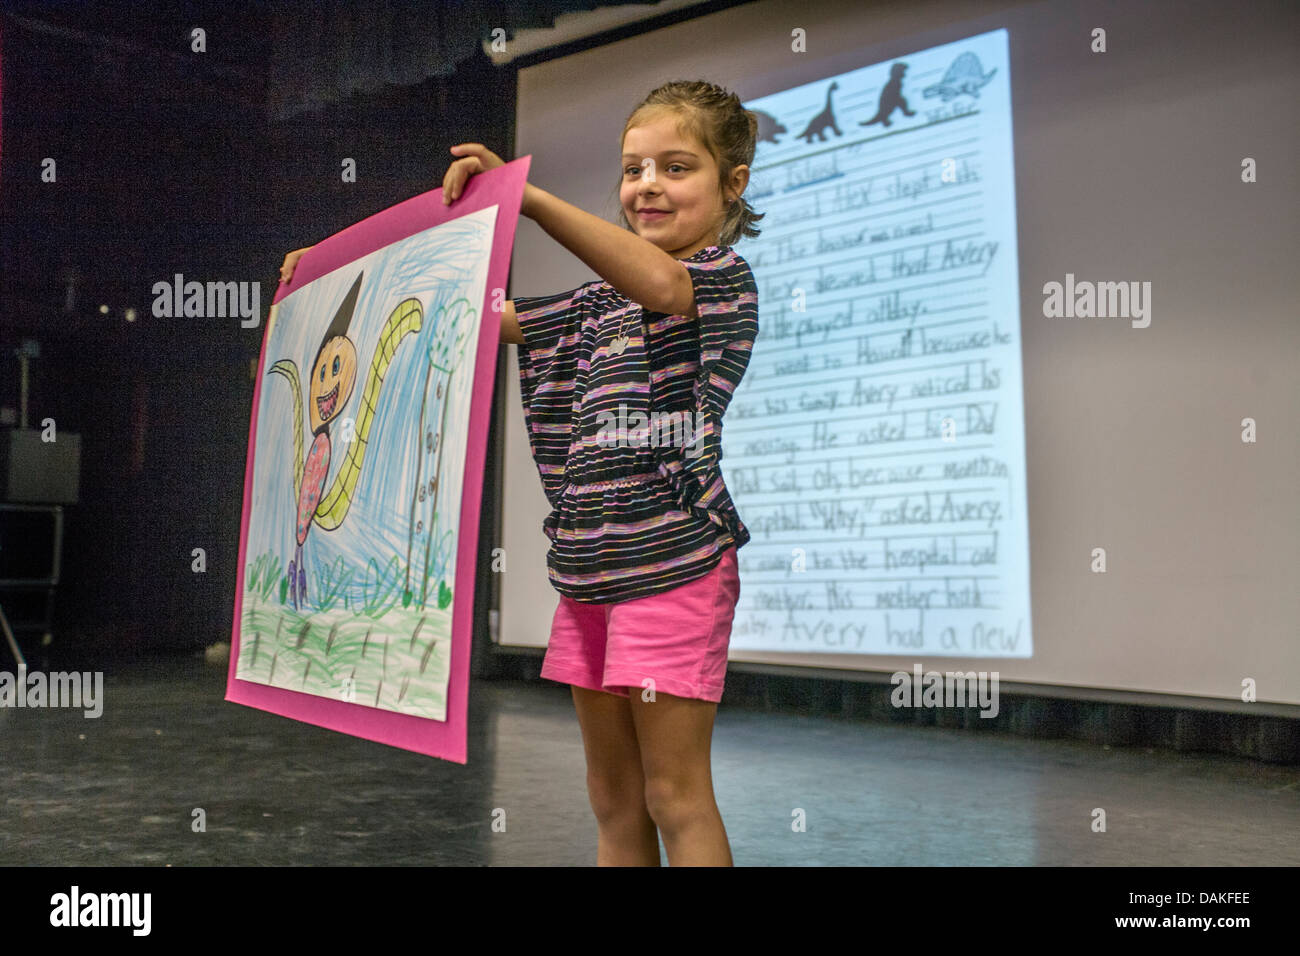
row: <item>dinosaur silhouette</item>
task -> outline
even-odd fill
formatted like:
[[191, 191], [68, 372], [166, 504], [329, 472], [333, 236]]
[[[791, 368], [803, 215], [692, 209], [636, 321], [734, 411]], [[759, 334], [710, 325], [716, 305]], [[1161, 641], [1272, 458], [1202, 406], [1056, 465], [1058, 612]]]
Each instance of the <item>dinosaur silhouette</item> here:
[[973, 53], [968, 51], [961, 54], [949, 67], [945, 74], [939, 82], [923, 90], [923, 94], [927, 99], [938, 95], [945, 102], [959, 95], [965, 94], [978, 98], [980, 88], [987, 84], [996, 72], [996, 68], [984, 75], [980, 59]]
[[890, 77], [882, 89], [876, 115], [869, 120], [863, 121], [858, 125], [868, 126], [879, 123], [888, 128], [891, 124], [890, 115], [899, 108], [907, 118], [917, 114], [910, 110], [905, 99], [902, 95], [902, 79], [907, 67], [906, 63], [896, 62], [891, 66]]
[[796, 137], [803, 139], [811, 145], [813, 135], [817, 136], [819, 141], [826, 141], [824, 130], [828, 127], [833, 130], [836, 136], [843, 136], [835, 121], [832, 106], [831, 93], [839, 87], [833, 80], [827, 91], [826, 103], [824, 109], [810, 120], [805, 130]]
[[753, 110], [757, 120], [757, 135], [756, 142], [768, 141], [780, 145], [775, 135], [789, 132], [787, 128], [774, 117], [760, 110]]

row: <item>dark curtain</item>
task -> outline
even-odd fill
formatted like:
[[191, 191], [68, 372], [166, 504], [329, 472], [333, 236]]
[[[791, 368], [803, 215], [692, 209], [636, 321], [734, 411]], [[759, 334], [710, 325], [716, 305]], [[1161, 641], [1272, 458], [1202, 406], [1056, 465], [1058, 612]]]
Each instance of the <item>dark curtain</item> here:
[[280, 0], [271, 6], [271, 53], [268, 65], [267, 103], [269, 119], [280, 120], [342, 102], [354, 93], [373, 94], [386, 85], [409, 86], [454, 73], [459, 64], [478, 54], [484, 41], [492, 38], [494, 29], [503, 29], [508, 43], [518, 28], [551, 27], [558, 16], [568, 12], [620, 5], [637, 0], [570, 0], [500, 3], [453, 0], [444, 3], [421, 0], [352, 3], [338, 2], [305, 3]]
[[[259, 353], [263, 331], [233, 322], [156, 318], [149, 314], [153, 284], [178, 272], [193, 280], [260, 280], [265, 316], [283, 255], [439, 184], [453, 143], [473, 140], [509, 157], [514, 111], [514, 71], [493, 67], [477, 37], [528, 23], [466, 13], [470, 5], [375, 4], [365, 10], [306, 3], [289, 11], [197, 4], [182, 10], [167, 5], [62, 7], [31, 4], [0, 10], [3, 69], [3, 161], [0, 173], [0, 405], [17, 406], [16, 348], [29, 337], [41, 344], [31, 381], [32, 415], [82, 437], [81, 500], [67, 511], [63, 576], [55, 601], [55, 646], [81, 656], [198, 647], [229, 638], [253, 381], [248, 365]], [[290, 108], [274, 122], [266, 104], [274, 98], [316, 108]], [[206, 30], [208, 53], [190, 53], [190, 30]], [[40, 182], [44, 157], [58, 159], [58, 182]], [[340, 157], [356, 160], [357, 181], [341, 182]], [[191, 551], [202, 547], [208, 571], [193, 573]], [[581, 4], [550, 4], [530, 24]], [[140, 312], [134, 323], [123, 318], [127, 306]]]

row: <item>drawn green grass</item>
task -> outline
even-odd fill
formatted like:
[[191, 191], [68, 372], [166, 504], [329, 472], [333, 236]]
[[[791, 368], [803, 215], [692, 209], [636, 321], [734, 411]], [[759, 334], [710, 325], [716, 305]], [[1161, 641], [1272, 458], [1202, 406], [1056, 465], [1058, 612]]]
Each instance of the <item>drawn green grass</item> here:
[[[413, 594], [404, 590], [403, 563], [395, 554], [382, 569], [374, 557], [360, 570], [348, 566], [342, 556], [329, 565], [317, 565], [312, 569], [313, 583], [307, 594], [308, 609], [318, 612], [332, 610], [340, 605], [358, 615], [377, 618], [400, 606], [409, 610], [419, 610], [435, 605], [441, 611], [450, 606], [453, 590], [441, 577], [434, 588], [426, 588], [423, 603]], [[271, 603], [273, 593], [286, 608], [290, 606], [288, 577], [278, 556], [267, 552], [247, 563], [246, 589], [265, 603]], [[430, 580], [426, 572], [425, 584]]]
[[344, 560], [340, 555], [331, 566], [314, 561], [312, 571], [315, 587], [308, 595], [308, 606], [317, 611], [327, 611], [333, 608], [343, 596], [351, 581], [353, 574], [352, 570], [345, 567]]
[[440, 720], [446, 720], [446, 687], [449, 674], [451, 642], [451, 613], [444, 609], [392, 609], [379, 620], [338, 608], [323, 612], [310, 609], [305, 613], [263, 601], [254, 592], [243, 604], [241, 639], [237, 678], [318, 696], [345, 699], [345, 678], [353, 678], [354, 703]]
[[287, 582], [279, 557], [271, 552], [260, 556], [249, 564], [247, 576], [247, 589], [256, 594], [264, 601], [269, 601], [273, 592], [281, 582]]
[[[373, 558], [367, 563], [366, 572], [361, 581], [361, 598], [359, 607], [354, 609], [360, 614], [373, 618], [380, 617], [401, 603], [402, 589], [402, 565], [398, 556], [394, 555], [390, 560], [385, 570], [381, 570], [377, 560]], [[375, 582], [371, 583], [371, 572], [373, 568]]]
[[342, 557], [314, 569], [314, 590], [309, 590], [307, 606], [299, 611], [288, 604], [288, 580], [278, 555], [268, 552], [248, 562], [237, 677], [318, 696], [343, 699], [346, 678], [352, 677], [354, 702], [444, 721], [451, 640], [451, 589], [440, 579], [426, 603], [403, 606], [404, 565], [397, 555], [382, 566], [372, 557], [358, 573]]

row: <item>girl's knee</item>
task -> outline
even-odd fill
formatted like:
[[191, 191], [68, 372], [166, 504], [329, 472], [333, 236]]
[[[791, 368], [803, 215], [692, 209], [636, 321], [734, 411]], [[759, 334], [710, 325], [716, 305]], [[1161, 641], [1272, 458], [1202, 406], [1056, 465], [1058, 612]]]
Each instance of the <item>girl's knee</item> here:
[[688, 777], [666, 777], [646, 781], [644, 799], [647, 810], [651, 817], [661, 829], [671, 829], [698, 817], [711, 815], [717, 812], [711, 780]]
[[630, 820], [639, 821], [648, 815], [639, 774], [633, 780], [625, 777], [610, 778], [604, 774], [589, 774], [587, 780], [589, 802], [598, 822], [603, 825], [613, 825]]

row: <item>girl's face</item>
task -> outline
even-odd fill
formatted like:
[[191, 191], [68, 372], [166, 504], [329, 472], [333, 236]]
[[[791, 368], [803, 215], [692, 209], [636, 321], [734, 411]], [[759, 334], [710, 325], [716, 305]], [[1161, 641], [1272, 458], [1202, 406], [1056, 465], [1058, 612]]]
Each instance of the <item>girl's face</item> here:
[[726, 200], [740, 197], [748, 178], [748, 166], [737, 167], [725, 197], [720, 190], [718, 166], [707, 150], [691, 138], [683, 137], [672, 115], [664, 115], [653, 121], [628, 130], [624, 139], [622, 160], [623, 166], [620, 200], [625, 216], [637, 234], [679, 259], [688, 257], [706, 246], [717, 244], [726, 209]]

